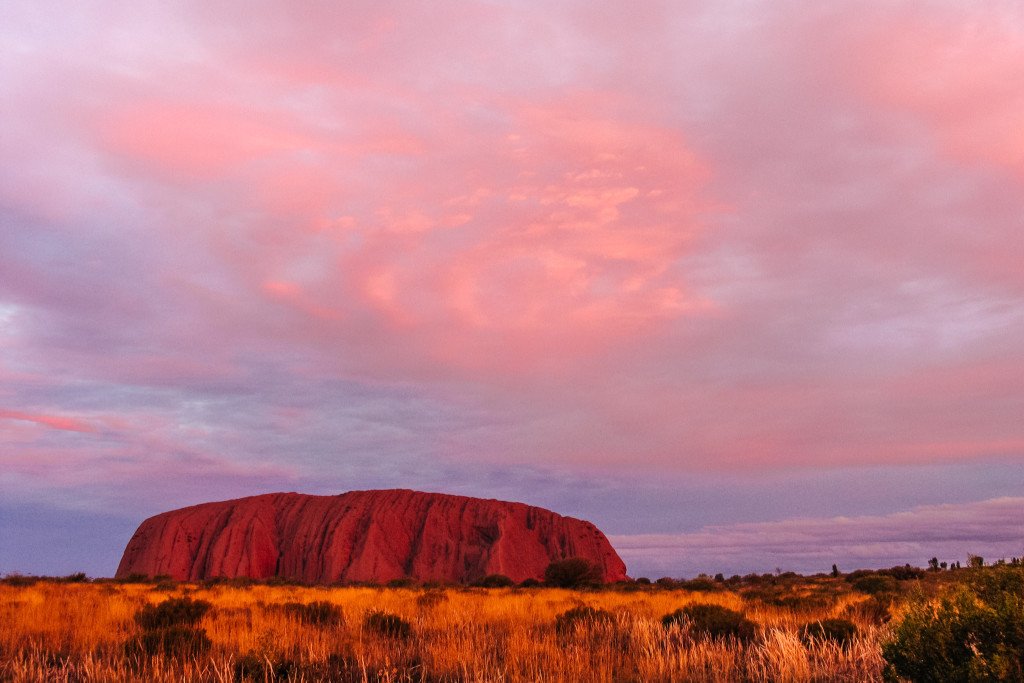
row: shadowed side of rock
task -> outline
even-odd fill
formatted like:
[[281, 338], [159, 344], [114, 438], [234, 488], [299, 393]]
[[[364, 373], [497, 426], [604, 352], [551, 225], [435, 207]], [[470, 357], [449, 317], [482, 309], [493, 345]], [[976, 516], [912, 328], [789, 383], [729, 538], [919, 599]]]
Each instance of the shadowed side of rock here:
[[199, 580], [216, 577], [286, 578], [311, 583], [329, 583], [339, 581], [387, 581], [406, 577], [423, 581], [468, 582], [489, 574], [504, 574], [516, 581], [541, 577], [550, 562], [571, 557], [583, 557], [601, 568], [605, 582], [626, 578], [624, 564], [601, 531], [591, 523], [519, 503], [401, 490], [353, 491], [337, 496], [316, 496], [291, 493], [277, 493], [199, 505], [159, 514], [143, 522], [127, 545], [116, 575], [121, 578], [133, 574], [168, 575], [178, 580]]

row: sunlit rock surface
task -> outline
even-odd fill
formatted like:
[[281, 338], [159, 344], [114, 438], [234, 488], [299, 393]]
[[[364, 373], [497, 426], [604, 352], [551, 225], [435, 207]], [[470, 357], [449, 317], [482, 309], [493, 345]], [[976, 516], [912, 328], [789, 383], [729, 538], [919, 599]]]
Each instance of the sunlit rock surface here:
[[145, 520], [128, 543], [116, 574], [118, 578], [133, 574], [168, 575], [177, 580], [197, 580], [219, 577], [284, 578], [313, 583], [344, 581], [384, 582], [406, 577], [423, 581], [468, 582], [489, 574], [504, 574], [516, 581], [541, 577], [550, 562], [571, 557], [586, 558], [602, 569], [605, 582], [626, 578], [625, 566], [602, 532], [593, 524], [525, 504], [405, 490], [355, 491], [335, 496], [277, 493], [203, 504], [166, 512]]

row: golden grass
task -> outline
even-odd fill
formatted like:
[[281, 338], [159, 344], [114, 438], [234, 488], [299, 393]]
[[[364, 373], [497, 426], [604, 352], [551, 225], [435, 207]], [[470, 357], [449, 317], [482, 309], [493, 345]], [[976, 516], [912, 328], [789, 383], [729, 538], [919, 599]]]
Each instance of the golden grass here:
[[[883, 663], [879, 643], [885, 627], [855, 619], [861, 634], [847, 647], [829, 641], [804, 644], [797, 635], [802, 624], [835, 616], [862, 597], [848, 594], [817, 610], [785, 608], [745, 599], [733, 592], [696, 593], [676, 590], [578, 592], [558, 589], [438, 589], [328, 588], [255, 585], [251, 587], [181, 585], [167, 591], [136, 584], [42, 582], [26, 587], [0, 585], [0, 681], [235, 681], [239, 659], [267, 664], [255, 680], [274, 680], [274, 666], [282, 681], [502, 681], [510, 683], [542, 681], [880, 681]], [[183, 660], [125, 654], [125, 643], [140, 632], [132, 616], [144, 605], [184, 595], [209, 601], [215, 606], [200, 622], [213, 644], [208, 655]], [[694, 602], [714, 603], [743, 612], [761, 627], [761, 636], [750, 644], [685, 638], [678, 627], [663, 628], [660, 617]], [[306, 626], [292, 613], [274, 607], [290, 602], [309, 603], [319, 600], [340, 606], [345, 618], [339, 626]], [[413, 636], [407, 640], [388, 638], [363, 627], [364, 616], [379, 609], [401, 616], [412, 624]], [[558, 634], [553, 625], [559, 613], [584, 605], [610, 611], [615, 619]]]

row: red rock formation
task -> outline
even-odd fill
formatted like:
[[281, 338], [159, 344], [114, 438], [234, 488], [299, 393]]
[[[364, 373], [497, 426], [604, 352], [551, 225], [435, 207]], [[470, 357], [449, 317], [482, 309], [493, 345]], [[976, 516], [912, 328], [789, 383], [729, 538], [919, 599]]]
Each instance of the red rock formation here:
[[592, 524], [525, 504], [404, 490], [353, 491], [335, 496], [277, 493], [193, 506], [156, 515], [144, 521], [127, 545], [116, 574], [118, 578], [133, 574], [168, 575], [178, 580], [198, 580], [215, 577], [280, 577], [312, 583], [343, 581], [385, 581], [408, 577], [423, 581], [468, 582], [489, 574], [504, 574], [516, 581], [541, 577], [550, 562], [571, 557], [584, 557], [600, 567], [607, 582], [626, 578], [624, 564], [601, 531]]

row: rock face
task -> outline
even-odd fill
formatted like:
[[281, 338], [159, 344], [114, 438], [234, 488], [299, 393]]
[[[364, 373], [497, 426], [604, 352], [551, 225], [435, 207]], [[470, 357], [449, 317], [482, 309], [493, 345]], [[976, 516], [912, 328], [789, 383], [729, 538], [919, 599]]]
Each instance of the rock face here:
[[590, 523], [524, 504], [404, 490], [353, 491], [335, 496], [276, 493], [198, 505], [159, 514], [144, 521], [128, 543], [115, 576], [122, 578], [132, 574], [169, 575], [177, 580], [198, 580], [216, 577], [284, 578], [313, 583], [344, 581], [386, 581], [407, 577], [423, 581], [468, 582], [490, 574], [504, 574], [516, 581], [541, 577], [550, 562], [571, 557], [584, 557], [602, 569], [605, 582], [625, 579], [625, 566], [602, 532]]

